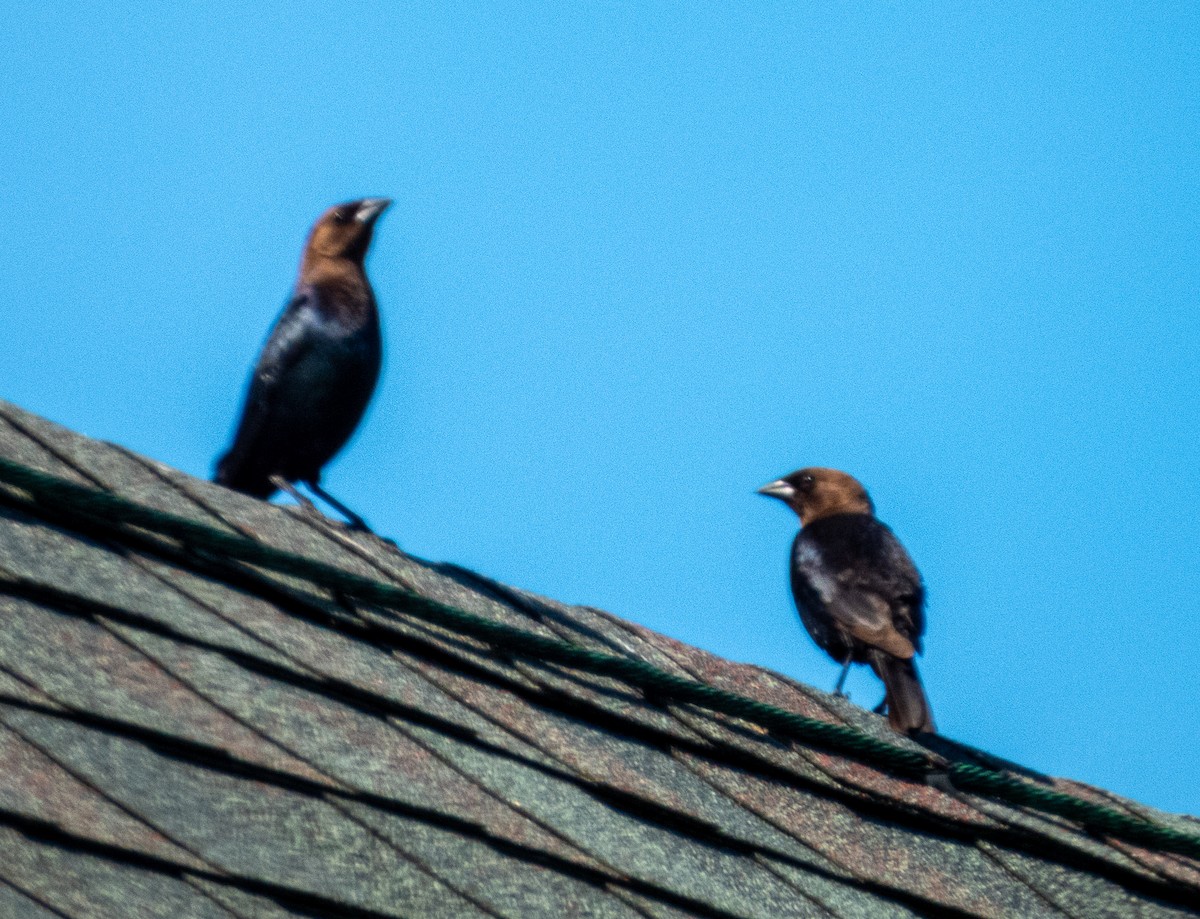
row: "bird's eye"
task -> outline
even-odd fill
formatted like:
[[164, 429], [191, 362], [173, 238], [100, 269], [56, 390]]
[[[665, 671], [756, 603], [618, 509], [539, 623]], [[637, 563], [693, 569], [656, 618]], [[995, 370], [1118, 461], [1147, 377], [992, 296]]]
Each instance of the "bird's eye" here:
[[346, 211], [342, 209], [338, 209], [333, 212], [333, 219], [335, 223], [344, 224], [349, 221], [349, 216]]
[[806, 492], [811, 490], [815, 481], [812, 475], [807, 474], [800, 477], [797, 484], [800, 490]]

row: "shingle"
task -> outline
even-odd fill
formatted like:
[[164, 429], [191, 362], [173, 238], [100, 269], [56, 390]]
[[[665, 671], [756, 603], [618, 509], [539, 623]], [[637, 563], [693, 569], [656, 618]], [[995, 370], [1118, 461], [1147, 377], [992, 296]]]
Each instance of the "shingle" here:
[[420, 861], [435, 876], [501, 915], [515, 919], [585, 919], [636, 919], [638, 914], [603, 886], [580, 878], [560, 864], [539, 859], [536, 850], [523, 850], [518, 847], [499, 847], [468, 833], [384, 811], [352, 801], [347, 809], [411, 857]]
[[266, 896], [249, 892], [205, 878], [190, 876], [185, 880], [192, 888], [229, 912], [230, 916], [239, 919], [297, 919], [298, 915], [295, 911]]
[[[630, 623], [623, 623], [623, 628], [643, 644], [671, 661], [673, 665], [690, 678], [736, 692], [746, 694], [815, 720], [845, 723], [845, 711], [853, 708], [846, 701], [795, 683], [753, 666], [735, 664]], [[819, 753], [791, 743], [778, 743], [764, 730], [735, 718], [701, 710], [691, 706], [672, 706], [671, 710], [683, 723], [721, 746], [741, 751], [766, 760], [815, 783], [866, 794], [866, 790], [825, 768]], [[882, 719], [863, 713], [871, 733], [880, 736]], [[883, 735], [890, 740], [896, 737], [892, 735]]]
[[0, 918], [5, 919], [61, 919], [62, 913], [52, 911], [41, 904], [0, 879]]
[[134, 741], [30, 712], [9, 712], [8, 723], [115, 802], [216, 869], [350, 905], [382, 912], [400, 907], [401, 912], [439, 918], [483, 915], [478, 909], [402, 857], [397, 850], [323, 800], [207, 768], [184, 759], [166, 756]]
[[[349, 909], [363, 916], [824, 917], [1182, 915], [1200, 895], [1200, 863], [1088, 835], [1070, 821], [919, 781], [819, 746], [781, 739], [740, 719], [655, 697], [622, 680], [499, 652], [486, 642], [406, 612], [356, 604], [299, 575], [280, 575], [140, 532], [111, 532], [46, 511], [25, 493], [0, 484], [0, 772], [0, 907], [54, 915], [212, 915], [277, 919]], [[0, 403], [0, 456], [354, 573], [406, 586], [422, 596], [539, 635], [638, 660], [822, 721], [845, 725], [899, 748], [927, 752], [856, 705], [758, 668], [726, 661], [595, 609], [562, 605], [447, 565], [432, 565], [332, 521], [246, 498]], [[929, 740], [927, 753], [1021, 775], [1077, 796], [1195, 834], [1196, 821], [1162, 815], [1097, 789], [1046, 779], [942, 737]], [[63, 885], [48, 885], [43, 876], [62, 867]]]
[[0, 697], [7, 701], [19, 701], [49, 708], [59, 708], [60, 706], [44, 694], [26, 682], [0, 668]]
[[[175, 877], [28, 838], [12, 828], [0, 825], [0, 879], [70, 919], [165, 919], [231, 919], [230, 913]], [[25, 919], [25, 914], [13, 913], [14, 918]]]
[[1066, 915], [1080, 919], [1152, 919], [1180, 919], [1198, 914], [1194, 899], [1192, 908], [1188, 909], [1139, 895], [1096, 874], [1074, 870], [1028, 853], [1017, 852], [984, 843], [984, 848], [993, 858]]
[[691, 919], [696, 916], [696, 912], [665, 903], [655, 898], [635, 893], [622, 893], [622, 898], [638, 910], [639, 914], [654, 919]]
[[[162, 669], [95, 622], [0, 594], [0, 608], [10, 640], [0, 644], [0, 665], [28, 682], [62, 705], [103, 717], [121, 718], [169, 737], [200, 743], [248, 761], [310, 778], [311, 770], [182, 685]], [[80, 659], [87, 659], [89, 666], [79, 667]]]
[[119, 633], [161, 668], [172, 673], [200, 697], [228, 713], [257, 736], [268, 738], [312, 768], [310, 776], [337, 788], [366, 793], [400, 806], [443, 814], [446, 818], [487, 827], [488, 834], [529, 849], [533, 856], [546, 855], [592, 868], [598, 867], [579, 852], [508, 807], [444, 763], [402, 731], [396, 719], [388, 719], [309, 689], [260, 675], [222, 657], [132, 628], [120, 628]]
[[[297, 512], [268, 504], [184, 475], [161, 464], [138, 456], [120, 447], [85, 438], [0, 400], [0, 420], [8, 425], [0, 431], [0, 440], [10, 439], [17, 443], [11, 449], [27, 459], [42, 451], [33, 466], [61, 475], [63, 464], [106, 489], [138, 504], [230, 532], [238, 532], [285, 551], [325, 561], [366, 577], [379, 574], [379, 568], [364, 561], [359, 554], [346, 548], [343, 542], [329, 537], [322, 528], [308, 525]], [[286, 583], [286, 577], [271, 573], [271, 577]], [[23, 436], [10, 436], [15, 429]]]
[[203, 512], [192, 502], [187, 500], [124, 450], [113, 445], [83, 437], [0, 400], [0, 416], [35, 445], [103, 488], [121, 495], [144, 506], [193, 519], [213, 526], [222, 527], [219, 517]]
[[[966, 806], [956, 797], [910, 779], [889, 774], [878, 768], [818, 748], [802, 752], [804, 761], [844, 788], [859, 793], [868, 798], [885, 798], [912, 809], [924, 811], [939, 818], [982, 827], [994, 824], [972, 807]], [[690, 655], [690, 668], [707, 683], [756, 698], [818, 720], [829, 720], [824, 695], [811, 690], [802, 690], [795, 684], [757, 667], [735, 664], [697, 650]], [[864, 712], [855, 724], [860, 730], [902, 749], [921, 751], [920, 746], [908, 738], [899, 736], [883, 727], [884, 719]], [[762, 745], [762, 753], [794, 768], [798, 764], [786, 754], [781, 755], [769, 745]]]
[[999, 905], [1008, 916], [1037, 916], [1042, 905], [1033, 894], [1011, 883], [1011, 878], [967, 841], [887, 820], [887, 808], [854, 806], [854, 801], [840, 802], [813, 791], [779, 785], [749, 773], [688, 756], [693, 767], [715, 785], [818, 852], [844, 874], [874, 888], [888, 889], [949, 907], [982, 914]]
[[661, 825], [650, 816], [615, 808], [579, 784], [561, 780], [556, 775], [416, 727], [412, 731], [485, 786], [507, 795], [513, 805], [555, 829], [606, 865], [677, 896], [695, 898], [715, 908], [747, 916], [811, 915], [811, 911], [797, 894], [759, 867], [750, 856], [737, 854], [727, 848]]
[[[527, 718], [533, 715], [528, 703], [508, 692], [493, 692], [495, 683], [544, 701], [544, 708], [594, 710], [597, 716], [610, 714], [627, 723], [629, 732], [648, 729], [665, 737], [695, 742], [703, 740], [660, 707], [648, 703], [641, 692], [620, 681], [571, 670], [559, 666], [516, 659], [515, 663], [483, 643], [455, 635], [448, 629], [408, 622], [404, 625], [414, 635], [431, 642], [448, 655], [462, 660], [468, 667], [464, 670], [434, 664], [420, 654], [399, 648], [393, 653], [443, 687], [452, 687], [455, 697], [468, 701], [478, 695], [481, 702], [501, 701], [512, 718]], [[368, 616], [388, 624], [405, 623], [405, 618], [365, 610]], [[472, 675], [472, 669], [495, 676], [491, 684]], [[505, 713], [493, 713], [499, 724], [505, 724]]]
[[5, 411], [14, 408], [0, 399], [0, 456], [28, 468], [47, 473], [80, 485], [94, 486], [98, 484], [97, 480], [90, 478], [49, 452], [40, 444], [29, 437], [5, 417]]
[[[1116, 809], [1120, 812], [1135, 816], [1185, 833], [1200, 833], [1200, 822], [1193, 817], [1158, 812], [1132, 801], [1083, 783], [1055, 778], [1053, 784], [1055, 790]], [[1168, 853], [1151, 852], [1144, 848], [1110, 838], [1109, 845], [1130, 860], [1159, 875], [1187, 885], [1200, 888], [1200, 864], [1181, 856]]]
[[94, 541], [41, 522], [17, 510], [0, 507], [0, 576], [66, 593], [100, 605], [152, 617], [166, 604], [168, 613], [186, 618], [191, 606], [165, 587], [160, 578], [154, 576], [128, 557]]
[[[28, 819], [58, 826], [76, 835], [86, 835], [97, 842], [130, 847], [154, 856], [192, 867], [200, 864], [188, 853], [149, 827], [135, 819], [73, 776], [25, 740], [22, 736], [6, 727], [0, 728], [0, 810]], [[0, 705], [0, 722], [7, 720], [8, 708]]]
[[139, 480], [156, 482], [156, 492], [172, 505], [162, 508], [189, 516], [209, 518], [219, 521], [225, 528], [251, 537], [260, 542], [295, 554], [322, 561], [363, 576], [378, 576], [380, 570], [364, 560], [352, 547], [361, 538], [337, 523], [312, 523], [305, 512], [293, 505], [275, 506], [237, 493], [205, 481], [186, 476], [164, 465], [144, 458], [127, 455], [127, 461], [137, 463]]
[[585, 607], [571, 606], [499, 582], [459, 566], [444, 563], [434, 566], [435, 570], [480, 592], [499, 601], [503, 605], [519, 610], [544, 625], [554, 634], [581, 646], [605, 652], [651, 660], [654, 664], [683, 673], [664, 655], [658, 654], [648, 643], [639, 641], [613, 624], [611, 618], [597, 610]]
[[1126, 873], [1150, 878], [1154, 874], [1102, 839], [1079, 831], [1078, 827], [1065, 818], [1039, 812], [1029, 808], [1010, 806], [975, 795], [963, 795], [963, 799], [968, 801], [981, 812], [992, 815], [996, 820], [1042, 841], [1041, 848], [1056, 848], [1096, 861], [1098, 870]]
[[865, 888], [851, 878], [835, 880], [824, 874], [802, 869], [794, 865], [763, 858], [762, 863], [801, 892], [812, 906], [818, 909], [820, 915], [834, 916], [838, 919], [909, 919], [924, 915], [920, 903], [908, 904], [891, 892]]
[[707, 836], [809, 862], [820, 862], [807, 850], [708, 785], [672, 756], [669, 749], [619, 734], [617, 730], [595, 727], [578, 717], [565, 717], [541, 709], [494, 687], [474, 692], [469, 682], [445, 673], [438, 675], [449, 686], [454, 685], [457, 696], [517, 738], [547, 755], [563, 768], [588, 783], [595, 793], [603, 794], [611, 788], [633, 807], [644, 801], [645, 810], [674, 815], [678, 826], [691, 821]]

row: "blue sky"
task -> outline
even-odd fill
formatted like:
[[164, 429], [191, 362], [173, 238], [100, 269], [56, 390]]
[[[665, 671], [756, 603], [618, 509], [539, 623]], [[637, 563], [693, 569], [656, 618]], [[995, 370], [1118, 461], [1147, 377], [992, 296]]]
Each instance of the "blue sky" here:
[[[800, 629], [785, 578], [794, 518], [754, 488], [802, 465], [838, 466], [861, 479], [924, 573], [931, 597], [923, 675], [942, 731], [1032, 767], [1098, 784], [1166, 809], [1200, 812], [1200, 737], [1194, 712], [1200, 613], [1200, 318], [1197, 307], [1200, 193], [1200, 9], [1195, 3], [1042, 5], [728, 4], [175, 4], [137, 15], [97, 3], [25, 4], [8, 11], [0, 48], [4, 274], [9, 290], [0, 347], [0, 398], [203, 476], [228, 439], [252, 360], [288, 293], [306, 230], [326, 205], [370, 194], [397, 199], [378, 229], [369, 267], [385, 319], [385, 378], [360, 435], [326, 473], [327, 487], [413, 554], [454, 561], [563, 600], [592, 604], [719, 653], [831, 689], [837, 670]], [[874, 706], [878, 685], [864, 672], [848, 685], [855, 701]]]

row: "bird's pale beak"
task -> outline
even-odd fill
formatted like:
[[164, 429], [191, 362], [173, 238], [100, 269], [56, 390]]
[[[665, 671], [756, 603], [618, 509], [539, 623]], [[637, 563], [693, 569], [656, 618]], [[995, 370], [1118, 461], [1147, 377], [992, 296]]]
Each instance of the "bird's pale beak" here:
[[370, 225], [391, 205], [392, 200], [385, 198], [368, 198], [359, 202], [355, 216], [358, 222]]
[[756, 493], [777, 498], [786, 502], [791, 500], [795, 495], [795, 489], [791, 484], [781, 479], [770, 482], [758, 489]]

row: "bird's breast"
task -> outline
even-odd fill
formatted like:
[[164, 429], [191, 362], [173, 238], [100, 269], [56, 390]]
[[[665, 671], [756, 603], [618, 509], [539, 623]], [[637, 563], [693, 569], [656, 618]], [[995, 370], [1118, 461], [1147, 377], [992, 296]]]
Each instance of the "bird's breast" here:
[[369, 380], [371, 386], [378, 373], [380, 357], [377, 337], [367, 334], [364, 330], [348, 331], [333, 326], [314, 336], [312, 345], [297, 362], [291, 375], [290, 385], [317, 394], [330, 394], [356, 389]]

